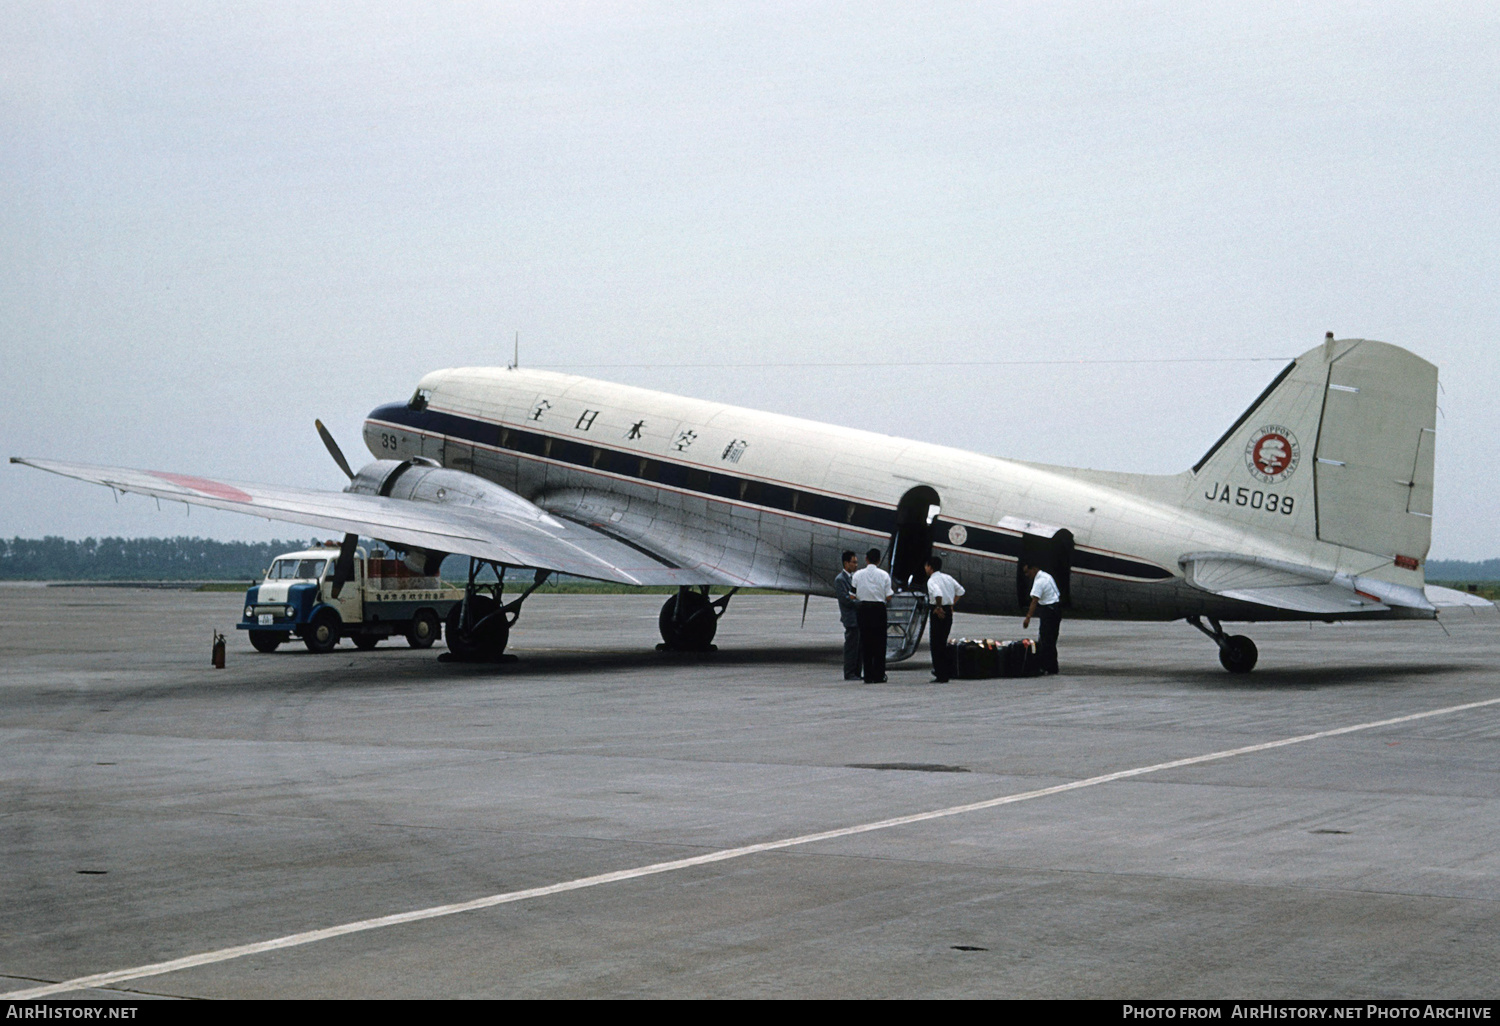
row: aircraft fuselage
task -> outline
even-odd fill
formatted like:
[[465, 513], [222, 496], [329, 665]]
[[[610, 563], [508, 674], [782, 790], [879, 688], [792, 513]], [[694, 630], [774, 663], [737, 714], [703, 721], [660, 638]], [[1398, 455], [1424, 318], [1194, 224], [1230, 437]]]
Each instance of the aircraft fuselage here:
[[[896, 437], [548, 371], [491, 368], [441, 370], [424, 377], [412, 402], [379, 407], [365, 421], [365, 443], [378, 459], [424, 458], [495, 481], [551, 513], [604, 531], [677, 566], [704, 569], [726, 586], [757, 586], [830, 596], [842, 550], [894, 549], [894, 577], [921, 570], [918, 553], [935, 552], [968, 590], [961, 607], [972, 612], [1014, 615], [1024, 610], [1016, 572], [1021, 557], [1063, 571], [1073, 616], [1162, 620], [1196, 614], [1232, 620], [1293, 619], [1300, 616], [1206, 593], [1185, 583], [1177, 563], [1183, 551], [1244, 548], [1247, 527], [1220, 514], [1216, 497], [1190, 475], [1115, 475], [1012, 461]], [[1260, 548], [1292, 560], [1337, 557], [1336, 546], [1287, 542], [1282, 534], [1311, 508], [1264, 488], [1254, 494], [1270, 528]], [[1203, 512], [1194, 512], [1190, 499], [1201, 486]]]

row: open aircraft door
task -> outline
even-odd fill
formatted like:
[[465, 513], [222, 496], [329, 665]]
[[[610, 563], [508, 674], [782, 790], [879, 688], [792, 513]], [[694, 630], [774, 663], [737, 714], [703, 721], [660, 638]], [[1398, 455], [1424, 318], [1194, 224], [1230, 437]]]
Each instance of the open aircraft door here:
[[932, 552], [932, 525], [940, 510], [940, 497], [933, 488], [924, 485], [912, 488], [903, 495], [897, 507], [895, 529], [891, 539], [889, 565], [894, 587], [897, 591], [905, 590], [925, 592], [926, 576], [924, 565]]
[[915, 653], [928, 620], [929, 606], [927, 597], [925, 564], [932, 552], [932, 525], [940, 511], [940, 497], [933, 488], [924, 485], [911, 488], [904, 494], [897, 507], [895, 529], [891, 538], [889, 564], [895, 594], [889, 605], [887, 628], [887, 662], [906, 660]]
[[[1054, 576], [1061, 596], [1061, 603], [1064, 609], [1071, 607], [1070, 572], [1074, 546], [1073, 533], [1065, 528], [1007, 516], [999, 521], [999, 527], [1020, 532], [1021, 536], [1020, 563], [1034, 565]], [[1017, 608], [1024, 612], [1029, 606], [1030, 586], [1021, 572], [1018, 563], [1016, 579]]]

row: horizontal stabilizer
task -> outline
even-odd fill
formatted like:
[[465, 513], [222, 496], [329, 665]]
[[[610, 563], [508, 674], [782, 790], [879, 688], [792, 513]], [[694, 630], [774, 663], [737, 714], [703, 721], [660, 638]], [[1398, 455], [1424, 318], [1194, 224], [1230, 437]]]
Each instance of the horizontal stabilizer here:
[[1478, 595], [1436, 585], [1428, 585], [1424, 588], [1427, 599], [1437, 608], [1458, 608], [1465, 607], [1479, 609], [1495, 609], [1495, 603]]
[[1219, 596], [1301, 613], [1337, 616], [1355, 613], [1376, 612], [1399, 606], [1431, 612], [1435, 608], [1419, 588], [1272, 559], [1229, 553], [1207, 552], [1185, 554], [1178, 560], [1188, 584]]

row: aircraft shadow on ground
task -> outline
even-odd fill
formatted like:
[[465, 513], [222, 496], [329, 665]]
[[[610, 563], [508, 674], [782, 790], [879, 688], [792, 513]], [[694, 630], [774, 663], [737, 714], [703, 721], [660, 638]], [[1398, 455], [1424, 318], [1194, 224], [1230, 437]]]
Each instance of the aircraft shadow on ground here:
[[[286, 669], [299, 675], [313, 669], [329, 671], [318, 680], [323, 687], [345, 678], [373, 683], [429, 681], [440, 684], [444, 679], [525, 677], [612, 673], [657, 669], [669, 671], [699, 667], [706, 669], [743, 666], [807, 666], [819, 680], [837, 671], [843, 657], [840, 649], [823, 650], [801, 646], [763, 646], [754, 648], [726, 649], [703, 653], [660, 652], [652, 649], [520, 651], [515, 658], [496, 663], [439, 661], [440, 648], [419, 658], [387, 658], [378, 650], [369, 653], [343, 648], [321, 655], [294, 649], [266, 655], [240, 653], [239, 665], [267, 666], [265, 660], [286, 660]], [[926, 661], [914, 659], [891, 668], [896, 671], [930, 668]], [[284, 685], [287, 679], [279, 676], [274, 683]]]
[[630, 669], [756, 666], [783, 666], [806, 665], [822, 676], [825, 667], [841, 664], [842, 650], [822, 650], [800, 646], [762, 646], [754, 648], [726, 648], [704, 653], [628, 649], [583, 651], [519, 652], [516, 661], [502, 664], [448, 663], [441, 664], [444, 670], [527, 674], [607, 672]]
[[[766, 666], [807, 666], [809, 683], [842, 682], [838, 671], [842, 656], [841, 649], [786, 645], [720, 649], [705, 653], [661, 652], [651, 648], [533, 651], [520, 650], [513, 659], [498, 663], [438, 661], [439, 649], [420, 658], [383, 659], [383, 653], [348, 650], [319, 655], [295, 650], [266, 656], [242, 654], [242, 660], [288, 660], [287, 669], [299, 674], [313, 668], [330, 670], [317, 681], [322, 686], [392, 683], [440, 683], [455, 679], [594, 675], [653, 670], [670, 671]], [[1057, 680], [1058, 685], [1083, 684], [1092, 679], [1133, 683], [1168, 683], [1220, 690], [1309, 690], [1396, 682], [1480, 669], [1476, 663], [1452, 662], [1412, 664], [1361, 663], [1351, 665], [1259, 668], [1247, 675], [1232, 675], [1209, 663], [1199, 667], [1132, 665], [1074, 665]], [[927, 682], [931, 660], [924, 651], [905, 661], [887, 666], [893, 683]], [[954, 681], [958, 684], [1003, 684], [1007, 680]], [[1024, 678], [1015, 682], [1033, 684], [1050, 678]], [[276, 686], [288, 683], [282, 676]]]
[[[1156, 671], [1150, 675], [1162, 680], [1202, 686], [1219, 690], [1308, 690], [1390, 683], [1476, 669], [1472, 663], [1423, 664], [1364, 664], [1336, 666], [1259, 668], [1248, 674], [1232, 674], [1209, 667], [1194, 671], [1170, 669]], [[1102, 673], [1119, 676], [1140, 676], [1140, 670], [1122, 671], [1106, 670]]]

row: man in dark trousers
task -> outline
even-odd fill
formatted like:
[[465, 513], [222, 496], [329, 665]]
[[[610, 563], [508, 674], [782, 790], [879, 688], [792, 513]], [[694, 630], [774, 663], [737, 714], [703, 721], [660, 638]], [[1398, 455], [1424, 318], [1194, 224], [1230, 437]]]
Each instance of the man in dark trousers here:
[[858, 620], [861, 643], [864, 679], [866, 683], [886, 682], [885, 659], [887, 639], [887, 608], [890, 597], [894, 594], [889, 575], [879, 565], [882, 554], [878, 548], [871, 548], [866, 555], [867, 565], [851, 577], [858, 605]]
[[1031, 583], [1029, 609], [1023, 621], [1023, 629], [1029, 626], [1032, 615], [1039, 618], [1038, 658], [1041, 673], [1054, 675], [1059, 672], [1057, 646], [1061, 615], [1061, 594], [1054, 578], [1049, 573], [1033, 565], [1023, 564], [1022, 573]]
[[858, 567], [855, 551], [847, 550], [842, 553], [842, 570], [836, 577], [834, 582], [841, 622], [844, 628], [843, 673], [845, 681], [862, 680], [862, 664], [858, 615], [858, 601], [854, 598], [852, 578]]
[[927, 560], [925, 567], [928, 577], [928, 594], [931, 607], [929, 640], [932, 656], [934, 682], [947, 683], [955, 669], [948, 646], [948, 639], [953, 623], [953, 608], [958, 598], [965, 594], [965, 589], [951, 576], [942, 572], [942, 559], [933, 555]]

